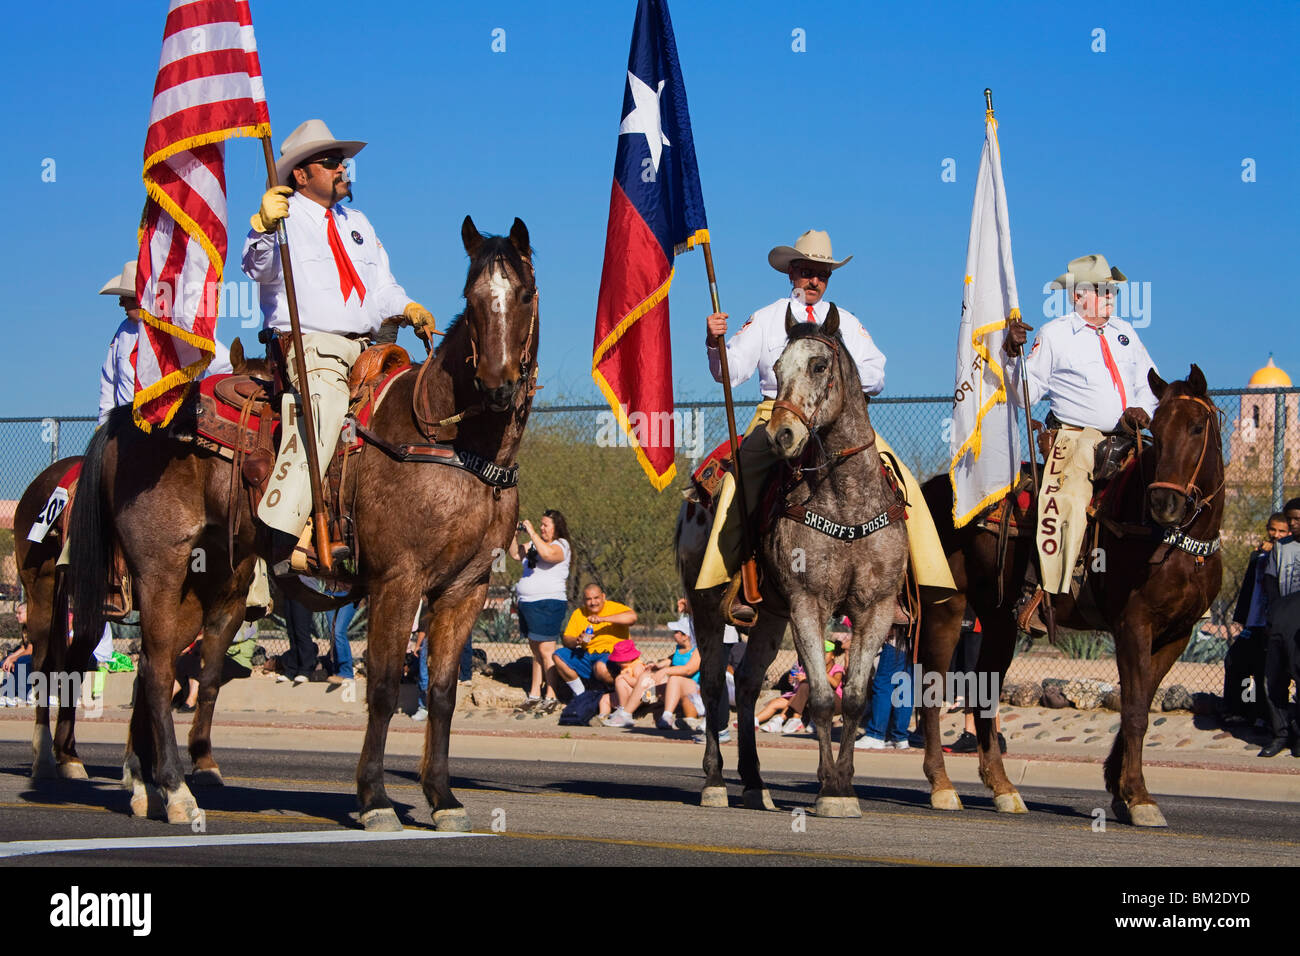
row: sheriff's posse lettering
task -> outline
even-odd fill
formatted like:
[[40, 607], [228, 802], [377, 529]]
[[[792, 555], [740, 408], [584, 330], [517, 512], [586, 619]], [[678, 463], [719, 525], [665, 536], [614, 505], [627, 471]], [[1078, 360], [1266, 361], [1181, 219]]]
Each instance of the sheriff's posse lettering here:
[[1207, 557], [1220, 549], [1221, 542], [1218, 537], [1210, 541], [1205, 541], [1193, 538], [1176, 529], [1170, 529], [1162, 536], [1162, 543], [1169, 544], [1195, 556]]
[[865, 523], [854, 525], [843, 525], [832, 521], [808, 509], [804, 515], [804, 526], [840, 540], [856, 540], [867, 536], [891, 523], [889, 512], [885, 511]]
[[135, 936], [148, 936], [151, 931], [151, 894], [147, 892], [121, 893], [82, 893], [77, 885], [73, 885], [68, 893], [56, 893], [51, 898], [50, 925], [56, 927], [129, 927]]

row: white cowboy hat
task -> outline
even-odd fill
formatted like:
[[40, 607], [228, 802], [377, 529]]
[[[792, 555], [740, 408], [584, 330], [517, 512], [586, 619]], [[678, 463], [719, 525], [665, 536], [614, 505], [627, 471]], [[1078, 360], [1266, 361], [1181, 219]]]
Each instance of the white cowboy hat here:
[[366, 143], [362, 141], [347, 141], [337, 140], [323, 121], [318, 119], [309, 119], [296, 128], [284, 141], [281, 146], [279, 159], [276, 163], [276, 174], [280, 185], [291, 185], [291, 171], [309, 157], [325, 152], [338, 151], [346, 158], [354, 156], [364, 148]]
[[1066, 272], [1052, 281], [1052, 288], [1069, 289], [1080, 283], [1089, 284], [1093, 286], [1126, 281], [1128, 277], [1117, 268], [1110, 266], [1104, 256], [1096, 254], [1076, 258], [1068, 263]]
[[122, 271], [119, 275], [109, 279], [99, 291], [99, 295], [128, 296], [134, 298], [137, 294], [136, 290], [137, 262], [133, 260], [125, 263]]
[[833, 271], [852, 260], [852, 255], [838, 261], [833, 258], [831, 242], [828, 232], [817, 230], [808, 230], [797, 239], [794, 246], [779, 246], [772, 249], [768, 257], [770, 265], [776, 270], [784, 274], [789, 272], [790, 264], [798, 259], [828, 265]]

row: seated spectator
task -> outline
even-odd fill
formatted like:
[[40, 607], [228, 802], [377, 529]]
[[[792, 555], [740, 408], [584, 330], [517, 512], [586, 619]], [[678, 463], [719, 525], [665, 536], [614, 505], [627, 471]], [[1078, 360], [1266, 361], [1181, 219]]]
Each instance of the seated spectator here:
[[[703, 717], [704, 707], [699, 691], [700, 654], [694, 644], [692, 621], [684, 616], [668, 625], [672, 628], [676, 647], [670, 656], [650, 662], [639, 668], [635, 679], [628, 679], [626, 669], [616, 678], [616, 689], [626, 682], [629, 691], [619, 694], [621, 717], [617, 712], [606, 724], [610, 726], [631, 726], [631, 716], [643, 699], [649, 700], [649, 695], [662, 689], [663, 711], [657, 722], [662, 729], [676, 730], [675, 712], [680, 704], [689, 728], [699, 730], [699, 726], [690, 723]], [[610, 657], [610, 664], [618, 663], [621, 642]]]
[[599, 712], [602, 716], [602, 725], [613, 727], [629, 727], [634, 725], [633, 715], [640, 703], [642, 694], [641, 681], [646, 672], [646, 664], [634, 641], [629, 639], [618, 642], [608, 656], [606, 665], [613, 678], [613, 690], [601, 698]]
[[798, 663], [787, 673], [791, 689], [769, 701], [755, 716], [755, 726], [760, 727], [763, 731], [771, 733], [781, 733], [787, 717], [796, 718], [800, 715], [790, 713], [790, 703], [799, 689], [806, 681], [806, 671]]
[[630, 639], [630, 626], [638, 621], [636, 612], [624, 605], [608, 600], [603, 589], [593, 582], [583, 589], [583, 607], [573, 612], [561, 638], [563, 646], [556, 650], [553, 659], [557, 675], [576, 696], [585, 690], [584, 680], [593, 680], [607, 686], [612, 685], [614, 679], [606, 663], [617, 642]]
[[28, 698], [32, 681], [32, 661], [33, 647], [31, 642], [26, 636], [24, 627], [24, 633], [20, 643], [0, 664], [0, 707], [20, 707]]
[[[811, 692], [811, 686], [805, 676], [799, 683], [782, 708], [776, 701], [768, 703], [775, 714], [762, 729], [768, 732], [777, 732], [788, 735], [813, 730], [812, 721], [806, 723], [802, 720]], [[825, 665], [830, 683], [836, 694], [833, 713], [840, 714], [842, 701], [842, 683], [846, 666], [845, 652], [850, 642], [849, 636], [845, 635], [839, 641], [824, 641]], [[777, 730], [775, 722], [781, 711], [790, 715]], [[792, 679], [796, 673], [791, 670]], [[769, 712], [765, 707], [763, 714]]]
[[[192, 713], [196, 708], [202, 664], [202, 638], [198, 638], [177, 658], [173, 688], [174, 696], [179, 696], [182, 687], [181, 680], [186, 682], [187, 692], [183, 702], [173, 704], [173, 709], [181, 713]], [[256, 645], [257, 628], [255, 623], [245, 623], [235, 635], [223, 661], [218, 686], [222, 686], [232, 680], [250, 677], [252, 670], [252, 658]]]

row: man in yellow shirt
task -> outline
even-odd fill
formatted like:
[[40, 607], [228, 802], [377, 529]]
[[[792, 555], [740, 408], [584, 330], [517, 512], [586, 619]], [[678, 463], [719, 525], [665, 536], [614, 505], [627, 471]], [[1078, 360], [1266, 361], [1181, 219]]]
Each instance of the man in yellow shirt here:
[[[602, 588], [593, 582], [584, 588], [583, 607], [574, 611], [567, 624], [561, 639], [563, 646], [556, 651], [553, 659], [557, 673], [577, 696], [586, 689], [582, 679], [595, 680], [605, 684], [612, 684], [613, 680], [606, 663], [614, 647], [620, 641], [630, 638], [629, 626], [637, 622], [637, 613], [625, 605], [608, 600]], [[589, 639], [584, 634], [589, 627], [593, 632]]]

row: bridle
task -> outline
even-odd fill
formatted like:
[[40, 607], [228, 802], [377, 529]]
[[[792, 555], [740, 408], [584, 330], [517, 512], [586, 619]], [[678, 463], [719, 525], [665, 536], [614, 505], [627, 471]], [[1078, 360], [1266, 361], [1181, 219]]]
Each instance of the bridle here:
[[[530, 373], [535, 373], [533, 346], [539, 319], [539, 304], [540, 294], [536, 286], [531, 257], [521, 254], [520, 258], [527, 266], [529, 283], [523, 294], [532, 305], [528, 330], [519, 357], [521, 388], [517, 391], [524, 398], [515, 404], [515, 418], [519, 418], [528, 398], [536, 388]], [[477, 402], [444, 419], [432, 421], [428, 413], [428, 399], [423, 384], [425, 374], [430, 365], [433, 352], [431, 338], [424, 338], [428, 355], [418, 374], [414, 394], [413, 409], [417, 424], [423, 436], [429, 441], [438, 441], [437, 430], [456, 425], [465, 419], [481, 413], [484, 409], [483, 402]], [[478, 359], [473, 324], [467, 329], [471, 352], [466, 358], [466, 363], [476, 367]], [[495, 269], [499, 263], [506, 271], [505, 257], [499, 253], [493, 260], [490, 268]]]
[[840, 364], [840, 344], [828, 336], [819, 333], [806, 336], [804, 340], [814, 340], [825, 345], [831, 350], [833, 369], [821, 394], [814, 404], [811, 414], [806, 416], [801, 408], [790, 402], [779, 399], [773, 400], [773, 410], [782, 409], [794, 415], [804, 426], [821, 451], [822, 465], [799, 467], [799, 471], [806, 473], [822, 471], [842, 464], [846, 459], [871, 447], [870, 443], [828, 454], [813, 423], [819, 413], [823, 404], [829, 398], [839, 376]]
[[[1206, 426], [1201, 450], [1194, 468], [1187, 482], [1182, 484], [1171, 482], [1150, 482], [1147, 486], [1147, 490], [1158, 488], [1174, 491], [1185, 499], [1190, 515], [1177, 527], [1181, 531], [1191, 524], [1199, 514], [1222, 490], [1226, 482], [1226, 468], [1218, 486], [1212, 493], [1203, 497], [1200, 489], [1196, 482], [1207, 455], [1211, 433], [1221, 437], [1221, 427], [1218, 421], [1224, 413], [1204, 398], [1188, 395], [1178, 395], [1173, 399], [1192, 401], [1203, 407], [1207, 412]], [[1214, 427], [1209, 427], [1213, 421]]]

